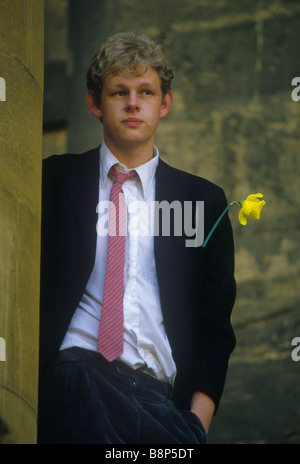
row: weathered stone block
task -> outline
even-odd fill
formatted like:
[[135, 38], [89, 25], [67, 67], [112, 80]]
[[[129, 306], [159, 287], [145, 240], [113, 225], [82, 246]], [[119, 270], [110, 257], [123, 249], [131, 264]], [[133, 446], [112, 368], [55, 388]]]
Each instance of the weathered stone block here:
[[11, 59], [0, 51], [1, 71], [6, 77], [7, 93], [7, 101], [0, 104], [0, 113], [1, 125], [0, 129], [1, 139], [0, 177], [5, 176], [6, 182], [13, 186], [17, 191], [21, 191], [32, 203], [38, 209], [40, 204], [41, 163], [40, 154], [42, 139], [42, 92], [36, 82], [24, 67], [18, 62]]
[[[2, 394], [1, 387], [0, 388], [0, 406], [2, 425], [3, 435], [1, 438], [1, 427], [0, 430], [0, 443], [7, 444], [33, 444], [37, 442], [36, 425], [36, 412], [21, 398], [13, 392], [5, 390], [5, 394]], [[6, 423], [4, 417], [9, 417], [9, 419]]]
[[39, 325], [39, 273], [40, 251], [40, 219], [39, 212], [34, 211], [31, 205], [26, 201], [20, 198], [18, 202], [17, 215], [17, 233], [16, 250], [18, 255], [17, 270], [16, 302], [15, 317], [15, 331], [14, 346], [15, 366], [19, 363], [19, 378], [20, 382], [18, 386], [20, 396], [35, 410], [37, 410], [37, 398], [36, 394], [38, 382], [38, 371], [32, 367], [38, 365]]
[[15, 193], [5, 186], [0, 183], [0, 230], [1, 242], [3, 245], [0, 249], [0, 305], [1, 309], [0, 314], [0, 336], [6, 340], [6, 361], [0, 363], [0, 387], [12, 388], [15, 373], [13, 369], [13, 341], [15, 325], [14, 324], [14, 318], [16, 287], [16, 278], [17, 274], [16, 265], [16, 261], [17, 257], [15, 248], [16, 240], [17, 218], [16, 214], [17, 200]]
[[41, 90], [43, 90], [44, 70], [42, 65], [44, 58], [44, 49], [43, 45], [44, 35], [44, 12], [43, 3], [39, 0], [30, 0], [29, 5], [28, 21], [29, 21], [28, 33], [29, 37], [29, 48], [28, 52], [30, 57], [29, 68], [30, 72], [34, 77], [38, 83]]
[[1, 305], [0, 320], [0, 335], [5, 341], [6, 354], [5, 361], [0, 362], [0, 443], [31, 444], [36, 442], [37, 418], [38, 341], [39, 327], [38, 315], [39, 295], [39, 265], [41, 181], [42, 107], [43, 69], [43, 0], [8, 1], [0, 0], [0, 45], [1, 77], [5, 78], [6, 88], [5, 101], [0, 101], [0, 232], [1, 236], [0, 255], [0, 301]]
[[[0, 0], [0, 9], [1, 13], [0, 22], [0, 50], [2, 50], [13, 58], [15, 58], [21, 62], [26, 66], [28, 65], [28, 22], [29, 0], [11, 0], [9, 3], [5, 0]], [[2, 58], [1, 60], [1, 69], [2, 67]]]

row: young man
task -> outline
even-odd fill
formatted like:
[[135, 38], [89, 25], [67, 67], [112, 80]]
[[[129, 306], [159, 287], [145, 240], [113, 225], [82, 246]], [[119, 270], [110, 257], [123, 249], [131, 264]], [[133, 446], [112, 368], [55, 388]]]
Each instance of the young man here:
[[[80, 155], [53, 156], [45, 160], [43, 172], [43, 196], [41, 298], [39, 443], [158, 443], [173, 444], [204, 443], [211, 419], [218, 407], [224, 384], [229, 358], [235, 343], [230, 317], [235, 298], [232, 230], [228, 216], [223, 219], [206, 247], [187, 246], [185, 228], [180, 235], [172, 223], [167, 234], [157, 227], [157, 215], [137, 215], [132, 204], [144, 204], [149, 213], [152, 204], [184, 205], [192, 203], [194, 217], [196, 201], [204, 202], [204, 232], [206, 236], [226, 205], [225, 195], [220, 188], [205, 180], [171, 167], [161, 160], [153, 141], [160, 120], [167, 116], [172, 104], [171, 83], [173, 72], [161, 48], [144, 35], [122, 33], [109, 38], [94, 55], [87, 74], [87, 107], [102, 122], [104, 139], [102, 146]], [[147, 219], [148, 233], [141, 233], [141, 226]], [[103, 233], [109, 217], [108, 234]]]

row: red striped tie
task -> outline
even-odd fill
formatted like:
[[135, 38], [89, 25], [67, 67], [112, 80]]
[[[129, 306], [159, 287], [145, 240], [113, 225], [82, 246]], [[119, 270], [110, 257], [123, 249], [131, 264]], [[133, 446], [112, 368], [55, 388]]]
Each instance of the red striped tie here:
[[138, 176], [134, 170], [127, 173], [119, 172], [114, 165], [110, 170], [114, 176], [114, 182], [110, 196], [110, 202], [114, 203], [115, 209], [110, 207], [109, 220], [109, 232], [107, 262], [104, 289], [102, 309], [97, 349], [108, 361], [112, 361], [122, 354], [123, 350], [123, 327], [124, 323], [123, 308], [124, 284], [125, 243], [125, 238], [126, 232], [125, 227], [126, 221], [125, 206], [122, 191], [122, 185], [127, 179]]

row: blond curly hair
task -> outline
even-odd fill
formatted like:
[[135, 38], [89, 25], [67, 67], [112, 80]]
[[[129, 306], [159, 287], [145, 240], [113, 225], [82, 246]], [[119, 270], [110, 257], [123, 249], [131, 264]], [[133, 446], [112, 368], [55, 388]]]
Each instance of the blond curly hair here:
[[113, 75], [121, 72], [125, 72], [131, 74], [141, 74], [141, 69], [145, 72], [149, 67], [155, 69], [158, 73], [161, 80], [161, 86], [162, 94], [165, 95], [171, 88], [171, 82], [174, 76], [173, 70], [167, 59], [162, 46], [157, 44], [147, 36], [143, 34], [137, 34], [133, 32], [121, 32], [107, 39], [101, 47], [97, 49], [92, 59], [86, 75], [87, 81], [87, 88], [94, 92], [95, 99], [100, 102], [103, 86], [103, 79], [109, 75]]

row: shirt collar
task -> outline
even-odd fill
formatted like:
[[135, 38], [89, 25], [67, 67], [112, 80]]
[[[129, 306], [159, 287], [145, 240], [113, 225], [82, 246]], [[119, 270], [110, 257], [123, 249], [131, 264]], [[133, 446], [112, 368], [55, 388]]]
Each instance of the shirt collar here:
[[[154, 178], [159, 159], [159, 152], [156, 146], [154, 146], [154, 156], [147, 162], [139, 166], [135, 169], [141, 182], [143, 192], [144, 200], [148, 197]], [[102, 186], [104, 185], [107, 179], [110, 170], [113, 165], [117, 164], [121, 167], [124, 172], [128, 172], [129, 170], [125, 165], [121, 164], [118, 160], [112, 153], [107, 146], [103, 140], [100, 149], [100, 181]]]

